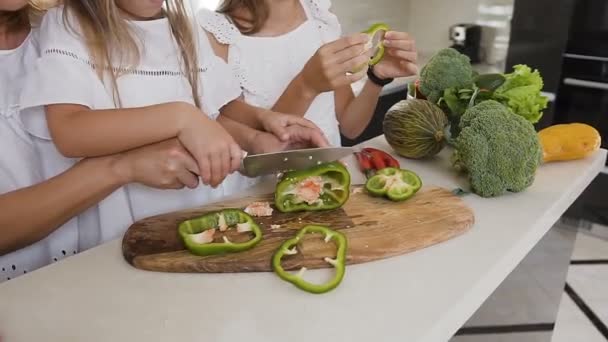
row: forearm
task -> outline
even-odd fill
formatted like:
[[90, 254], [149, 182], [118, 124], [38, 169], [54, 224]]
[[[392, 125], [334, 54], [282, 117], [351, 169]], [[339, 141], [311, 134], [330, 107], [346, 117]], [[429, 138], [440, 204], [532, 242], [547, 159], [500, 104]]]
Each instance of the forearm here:
[[302, 116], [304, 116], [310, 106], [318, 94], [306, 87], [300, 75], [292, 80], [286, 89], [277, 101], [272, 108], [273, 111], [292, 114]]
[[225, 116], [224, 113], [218, 117], [218, 121], [234, 139], [241, 147], [241, 148], [251, 154], [254, 150], [255, 138], [261, 132], [237, 121]]
[[349, 86], [342, 88], [335, 93], [336, 99], [336, 111], [340, 126], [341, 133], [349, 139], [353, 139], [359, 136], [367, 126], [371, 120], [375, 111], [381, 92], [382, 88], [374, 83], [367, 81], [359, 95], [354, 97], [352, 90]]
[[115, 168], [115, 157], [105, 157], [82, 161], [67, 171], [47, 181], [25, 188], [8, 193], [0, 195], [0, 225], [1, 229], [0, 240], [0, 255], [20, 249], [43, 239], [71, 218], [97, 203], [124, 184], [123, 176]]
[[243, 101], [239, 99], [231, 102], [224, 106], [221, 111], [221, 116], [231, 119], [248, 127], [257, 130], [263, 130], [263, 124], [261, 118], [268, 110], [250, 105]]
[[82, 106], [64, 105], [53, 105], [47, 107], [47, 119], [51, 135], [60, 152], [69, 157], [93, 157], [113, 154], [176, 137], [183, 126], [188, 115], [192, 115], [194, 107], [186, 103], [174, 102], [144, 107], [124, 109], [92, 110]]

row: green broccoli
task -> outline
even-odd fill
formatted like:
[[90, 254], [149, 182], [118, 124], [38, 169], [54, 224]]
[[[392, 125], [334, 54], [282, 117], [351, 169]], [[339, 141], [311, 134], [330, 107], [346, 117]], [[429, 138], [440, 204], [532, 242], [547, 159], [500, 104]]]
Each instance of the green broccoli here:
[[473, 70], [469, 58], [452, 48], [446, 48], [436, 53], [422, 69], [420, 75], [420, 90], [430, 102], [437, 103], [444, 95], [444, 91], [449, 88], [463, 89], [464, 88], [470, 89], [473, 85]]
[[460, 120], [461, 131], [455, 143], [454, 166], [467, 172], [473, 192], [483, 197], [490, 197], [499, 196], [508, 191], [513, 192], [523, 191], [533, 183], [536, 171], [542, 160], [542, 151], [538, 136], [532, 124], [522, 117], [514, 114], [505, 106], [493, 100], [487, 100], [467, 110]]

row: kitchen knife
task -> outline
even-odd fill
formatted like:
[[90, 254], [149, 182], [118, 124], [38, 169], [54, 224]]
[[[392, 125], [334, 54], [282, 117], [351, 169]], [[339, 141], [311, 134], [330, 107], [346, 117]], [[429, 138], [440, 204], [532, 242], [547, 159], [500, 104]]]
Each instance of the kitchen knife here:
[[329, 147], [327, 148], [315, 148], [295, 150], [272, 153], [249, 155], [244, 158], [242, 162], [241, 173], [249, 177], [255, 177], [265, 175], [274, 174], [287, 171], [305, 169], [323, 163], [336, 161], [349, 155], [356, 151], [351, 147]]

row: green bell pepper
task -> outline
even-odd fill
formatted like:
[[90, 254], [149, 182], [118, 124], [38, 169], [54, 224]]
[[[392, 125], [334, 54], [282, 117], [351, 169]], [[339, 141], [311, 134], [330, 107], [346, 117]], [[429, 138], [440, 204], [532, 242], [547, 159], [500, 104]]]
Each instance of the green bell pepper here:
[[[185, 221], [179, 224], [178, 231], [187, 249], [194, 254], [202, 256], [238, 252], [244, 251], [252, 248], [262, 240], [262, 232], [258, 224], [248, 214], [241, 210], [237, 209], [227, 209], [209, 213], [197, 218]], [[217, 230], [224, 231], [230, 228], [237, 229], [238, 232], [253, 232], [254, 237], [246, 242], [238, 243], [229, 241], [224, 235], [224, 242], [221, 243], [213, 242], [213, 236]]]
[[[274, 270], [280, 278], [288, 282], [305, 291], [316, 294], [324, 293], [334, 289], [341, 283], [345, 273], [345, 266], [347, 243], [346, 237], [342, 232], [335, 231], [323, 226], [313, 225], [308, 225], [301, 229], [296, 236], [284, 242], [275, 253], [272, 260], [272, 265]], [[319, 233], [324, 235], [324, 239], [326, 243], [333, 240], [337, 247], [337, 252], [335, 260], [328, 257], [323, 259], [335, 268], [336, 274], [331, 280], [323, 284], [314, 284], [307, 281], [302, 278], [303, 273], [307, 270], [304, 266], [297, 274], [292, 274], [284, 270], [281, 264], [282, 259], [284, 255], [294, 255], [298, 253], [296, 246], [306, 233]]]
[[365, 185], [367, 191], [374, 196], [386, 197], [393, 201], [403, 201], [408, 199], [414, 195], [422, 186], [422, 182], [418, 175], [412, 171], [390, 167], [378, 171], [374, 176], [368, 179]]
[[329, 210], [339, 208], [348, 200], [350, 192], [350, 175], [346, 167], [339, 162], [332, 162], [318, 165], [306, 170], [286, 172], [277, 185], [275, 192], [275, 205], [279, 211], [284, 212], [310, 211]]
[[368, 63], [370, 66], [374, 66], [380, 62], [384, 56], [385, 49], [384, 44], [384, 34], [390, 30], [389, 26], [383, 23], [376, 23], [369, 28], [363, 32], [370, 36], [369, 47], [375, 49], [374, 54], [370, 59]]

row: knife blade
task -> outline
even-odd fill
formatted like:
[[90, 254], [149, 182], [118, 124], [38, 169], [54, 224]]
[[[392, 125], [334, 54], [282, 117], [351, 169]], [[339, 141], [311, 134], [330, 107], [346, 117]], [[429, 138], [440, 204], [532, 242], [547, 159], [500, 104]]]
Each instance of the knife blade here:
[[350, 147], [330, 147], [326, 148], [315, 148], [295, 150], [271, 153], [248, 155], [242, 161], [241, 173], [250, 177], [254, 177], [278, 173], [293, 170], [299, 170], [309, 168], [316, 165], [327, 162], [332, 162], [348, 156], [354, 152], [354, 148]]

